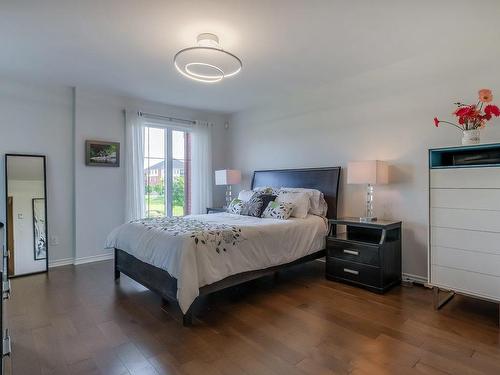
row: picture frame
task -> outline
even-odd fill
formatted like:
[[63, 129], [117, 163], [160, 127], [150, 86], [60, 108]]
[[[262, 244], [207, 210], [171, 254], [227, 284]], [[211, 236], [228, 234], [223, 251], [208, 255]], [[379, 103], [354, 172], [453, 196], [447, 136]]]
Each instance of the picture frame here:
[[46, 221], [46, 211], [45, 198], [33, 198], [32, 201], [33, 223], [34, 256], [34, 261], [43, 260], [47, 259], [47, 244]]
[[87, 140], [85, 144], [85, 164], [88, 166], [111, 167], [120, 167], [120, 143], [118, 142], [99, 141], [91, 140]]

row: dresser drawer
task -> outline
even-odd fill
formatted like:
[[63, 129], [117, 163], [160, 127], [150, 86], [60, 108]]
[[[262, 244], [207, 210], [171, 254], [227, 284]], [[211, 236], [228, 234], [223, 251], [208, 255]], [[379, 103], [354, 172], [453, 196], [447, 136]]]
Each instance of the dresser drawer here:
[[434, 208], [430, 208], [430, 222], [432, 227], [431, 230], [435, 227], [441, 227], [467, 230], [471, 231], [492, 232], [500, 233], [500, 211], [488, 210], [470, 209]]
[[434, 247], [442, 247], [466, 250], [474, 252], [490, 253], [500, 256], [500, 233], [474, 231], [440, 227], [431, 227], [431, 252]]
[[495, 188], [493, 189], [484, 188], [480, 189], [468, 188], [470, 189], [430, 189], [430, 206], [433, 208], [447, 208], [458, 209], [481, 210], [500, 210], [500, 189]]
[[457, 249], [435, 246], [433, 245], [431, 255], [431, 264], [434, 265], [460, 270], [468, 271], [493, 276], [500, 277], [500, 255], [479, 252], [467, 251]]
[[455, 189], [459, 188], [474, 189], [491, 188], [500, 189], [500, 168], [496, 167], [490, 167], [484, 168], [479, 167], [477, 168], [461, 168], [439, 169], [432, 169], [430, 172], [430, 188], [450, 188]]
[[379, 246], [362, 245], [353, 243], [344, 243], [329, 239], [327, 241], [327, 256], [337, 258], [344, 260], [376, 266], [380, 266]]
[[382, 288], [382, 273], [380, 268], [364, 264], [342, 260], [335, 258], [328, 258], [326, 264], [326, 274], [334, 279], [340, 279], [375, 288], [380, 289]]
[[440, 287], [444, 289], [448, 289], [483, 298], [495, 301], [500, 302], [500, 277], [462, 270], [436, 265], [431, 265], [431, 284]]

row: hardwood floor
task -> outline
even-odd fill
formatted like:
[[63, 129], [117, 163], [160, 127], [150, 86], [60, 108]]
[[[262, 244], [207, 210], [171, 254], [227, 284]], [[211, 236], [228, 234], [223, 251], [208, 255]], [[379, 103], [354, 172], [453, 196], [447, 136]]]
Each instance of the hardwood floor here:
[[7, 305], [7, 319], [13, 341], [10, 369], [14, 375], [31, 374], [195, 374], [212, 375], [389, 374], [500, 374], [500, 337], [497, 321], [498, 305], [458, 296], [439, 312], [432, 310], [432, 292], [422, 287], [399, 287], [382, 296], [324, 279], [324, 263], [314, 262], [281, 273], [277, 279], [269, 277], [207, 297], [199, 305], [194, 327], [182, 328], [180, 312], [176, 306], [162, 306], [160, 298], [123, 275], [118, 283], [113, 282], [113, 265], [111, 261], [85, 265], [53, 268], [48, 275], [31, 276], [12, 280], [13, 294]]

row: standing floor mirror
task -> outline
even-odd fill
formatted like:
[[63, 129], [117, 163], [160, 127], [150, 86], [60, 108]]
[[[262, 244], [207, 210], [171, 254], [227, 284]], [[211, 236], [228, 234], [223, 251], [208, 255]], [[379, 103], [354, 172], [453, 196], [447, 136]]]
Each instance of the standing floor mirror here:
[[14, 277], [44, 272], [48, 271], [48, 246], [46, 176], [46, 156], [11, 154], [7, 154], [5, 158], [6, 204], [6, 242], [8, 253], [8, 277]]

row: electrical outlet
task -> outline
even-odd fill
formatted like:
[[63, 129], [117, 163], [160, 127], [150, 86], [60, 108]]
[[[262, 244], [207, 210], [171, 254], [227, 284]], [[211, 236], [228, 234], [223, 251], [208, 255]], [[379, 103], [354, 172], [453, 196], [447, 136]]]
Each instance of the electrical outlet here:
[[50, 244], [51, 246], [55, 246], [59, 245], [59, 240], [58, 236], [50, 236]]
[[21, 213], [20, 212], [17, 216], [19, 217], [17, 218], [21, 220], [24, 219], [24, 215]]

